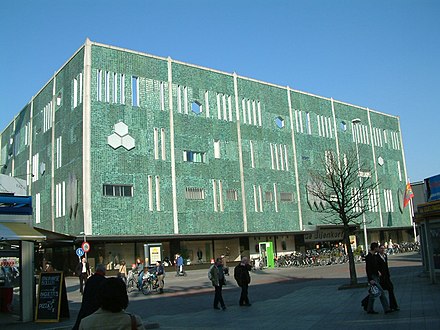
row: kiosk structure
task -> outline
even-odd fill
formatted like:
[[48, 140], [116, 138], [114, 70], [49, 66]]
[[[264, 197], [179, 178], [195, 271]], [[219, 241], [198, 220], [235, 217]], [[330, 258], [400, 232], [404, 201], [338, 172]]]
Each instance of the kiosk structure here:
[[[35, 293], [34, 268], [34, 241], [43, 241], [46, 237], [32, 227], [32, 198], [28, 196], [18, 196], [11, 192], [2, 191], [0, 194], [0, 239], [4, 248], [0, 251], [0, 258], [9, 269], [6, 275], [4, 271], [4, 281], [0, 281], [0, 294], [2, 307], [6, 313], [18, 314], [20, 320], [24, 322], [28, 322], [33, 320]], [[18, 182], [23, 181], [26, 186], [26, 181], [5, 175], [0, 175], [0, 182], [3, 187], [7, 186], [10, 181]]]

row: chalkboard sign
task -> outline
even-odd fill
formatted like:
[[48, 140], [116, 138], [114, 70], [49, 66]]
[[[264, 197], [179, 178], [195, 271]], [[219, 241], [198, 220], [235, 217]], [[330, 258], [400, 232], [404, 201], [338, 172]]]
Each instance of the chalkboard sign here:
[[35, 321], [40, 322], [58, 322], [60, 317], [69, 317], [69, 313], [66, 288], [63, 272], [44, 272], [40, 274], [36, 308]]

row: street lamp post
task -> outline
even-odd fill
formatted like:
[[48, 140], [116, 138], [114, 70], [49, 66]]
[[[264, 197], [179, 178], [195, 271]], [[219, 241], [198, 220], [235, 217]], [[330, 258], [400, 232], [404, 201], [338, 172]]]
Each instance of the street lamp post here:
[[[357, 175], [358, 175], [360, 187], [362, 183], [360, 175], [360, 159], [358, 143], [358, 134], [357, 125], [361, 123], [361, 120], [358, 118], [352, 120], [353, 128], [353, 133], [357, 133], [355, 134], [354, 134], [356, 150], [357, 159], [358, 171]], [[368, 246], [367, 231], [365, 214], [365, 210], [364, 209], [362, 214], [363, 220], [363, 225], [364, 237], [365, 251], [368, 251]]]

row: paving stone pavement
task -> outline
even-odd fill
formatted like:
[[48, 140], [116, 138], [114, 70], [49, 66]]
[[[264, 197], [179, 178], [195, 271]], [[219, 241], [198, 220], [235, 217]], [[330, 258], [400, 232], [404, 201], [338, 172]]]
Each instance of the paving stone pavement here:
[[[251, 273], [252, 280], [249, 291], [252, 307], [239, 307], [238, 302], [240, 291], [234, 282], [232, 274], [228, 278], [228, 284], [222, 292], [227, 307], [226, 311], [212, 309], [213, 290], [207, 278], [207, 269], [189, 271], [187, 277], [174, 277], [173, 272], [166, 275], [165, 293], [161, 295], [155, 293], [145, 296], [139, 292], [129, 293], [130, 303], [127, 311], [140, 315], [148, 329], [158, 326], [162, 329], [209, 329], [215, 327], [226, 329], [236, 329], [245, 327], [251, 329], [269, 329], [273, 327], [280, 329], [348, 329], [396, 328], [400, 330], [421, 329], [440, 329], [440, 284], [430, 284], [429, 276], [424, 275], [419, 253], [391, 255], [389, 261], [391, 274], [400, 311], [385, 315], [379, 302], [375, 302], [375, 309], [380, 314], [368, 316], [361, 307], [360, 302], [367, 293], [366, 285], [357, 288], [341, 289], [343, 285], [349, 283], [348, 264], [305, 268], [288, 268], [264, 270]], [[70, 329], [74, 322], [80, 306], [81, 297], [78, 291], [78, 278], [67, 278], [69, 306], [71, 317], [54, 324], [29, 322], [24, 324], [9, 321], [7, 329]], [[366, 283], [365, 272], [365, 264], [361, 263], [356, 266], [359, 283]]]

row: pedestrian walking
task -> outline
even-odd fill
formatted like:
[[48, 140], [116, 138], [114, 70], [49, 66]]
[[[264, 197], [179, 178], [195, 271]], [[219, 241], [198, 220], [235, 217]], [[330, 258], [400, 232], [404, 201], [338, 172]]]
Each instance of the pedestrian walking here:
[[80, 291], [82, 295], [83, 293], [84, 286], [90, 274], [90, 269], [89, 264], [84, 256], [83, 256], [77, 266], [75, 270], [76, 275], [79, 277], [80, 285]]
[[379, 248], [378, 261], [380, 276], [380, 284], [383, 290], [388, 291], [389, 299], [389, 305], [392, 310], [398, 311], [399, 309], [396, 298], [394, 292], [394, 287], [392, 282], [390, 278], [390, 273], [388, 265], [388, 257], [385, 251], [385, 248], [382, 244]]
[[123, 283], [127, 283], [127, 272], [126, 263], [123, 259], [121, 262], [120, 268], [119, 266], [118, 277], [119, 277], [125, 282]]
[[101, 264], [96, 266], [96, 271], [88, 280], [85, 286], [80, 310], [77, 317], [76, 322], [72, 330], [78, 330], [81, 320], [86, 317], [92, 314], [99, 309], [100, 305], [98, 298], [98, 290], [101, 283], [105, 280], [106, 267]]
[[176, 257], [176, 271], [178, 276], [184, 274], [183, 265], [184, 267], [184, 262], [183, 257], [179, 254], [177, 254]]
[[211, 281], [211, 282], [215, 289], [215, 293], [213, 305], [214, 309], [218, 310], [220, 309], [218, 305], [220, 304], [222, 310], [226, 310], [226, 306], [223, 299], [222, 294], [222, 286], [225, 285], [225, 278], [222, 265], [222, 258], [217, 258], [214, 264], [211, 265], [208, 272], [208, 277]]
[[250, 277], [249, 271], [251, 270], [251, 266], [249, 265], [249, 261], [247, 257], [243, 257], [240, 263], [234, 269], [234, 277], [237, 283], [241, 288], [241, 293], [239, 303], [240, 306], [251, 306], [248, 296], [248, 287], [251, 280]]
[[[380, 280], [379, 263], [378, 258], [380, 258], [377, 254], [380, 245], [376, 242], [372, 242], [370, 246], [370, 250], [366, 258], [366, 272], [369, 283], [372, 286], [376, 286], [379, 291], [379, 296], [383, 309], [386, 314], [392, 312], [389, 306], [388, 302], [380, 285]], [[370, 288], [370, 292], [368, 300], [367, 311], [368, 314], [378, 314], [378, 312], [374, 311], [374, 306], [375, 296], [374, 292]]]

